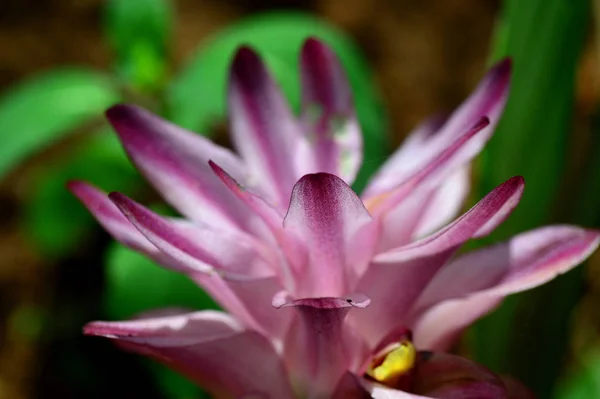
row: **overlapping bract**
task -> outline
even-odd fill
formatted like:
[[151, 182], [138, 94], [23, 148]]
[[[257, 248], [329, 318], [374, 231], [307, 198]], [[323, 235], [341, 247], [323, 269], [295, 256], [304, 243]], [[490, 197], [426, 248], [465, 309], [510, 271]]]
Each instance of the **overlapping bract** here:
[[[349, 88], [334, 54], [318, 40], [308, 39], [301, 52], [302, 106], [300, 118], [295, 118], [259, 57], [249, 48], [240, 48], [232, 64], [229, 91], [230, 132], [238, 155], [132, 105], [117, 105], [106, 112], [133, 163], [184, 218], [163, 218], [118, 192], [109, 196], [86, 183], [74, 182], [69, 186], [109, 232], [121, 242], [176, 271], [185, 273], [215, 298], [227, 312], [166, 310], [122, 322], [93, 322], [85, 327], [85, 333], [117, 339], [125, 348], [157, 358], [185, 374], [220, 398], [262, 397], [267, 398], [454, 398], [458, 392], [461, 398], [525, 398], [530, 394], [465, 359], [442, 353], [466, 326], [498, 305], [506, 295], [540, 285], [583, 261], [599, 244], [599, 233], [572, 226], [553, 226], [527, 232], [492, 247], [457, 256], [456, 252], [468, 239], [486, 236], [515, 209], [524, 190], [523, 178], [512, 177], [455, 220], [469, 189], [469, 163], [491, 136], [508, 94], [510, 63], [505, 60], [491, 70], [468, 100], [445, 121], [434, 119], [417, 128], [370, 182], [361, 198], [349, 187], [362, 162], [362, 142]], [[366, 366], [379, 348], [410, 328], [419, 351], [409, 393], [363, 378]]]

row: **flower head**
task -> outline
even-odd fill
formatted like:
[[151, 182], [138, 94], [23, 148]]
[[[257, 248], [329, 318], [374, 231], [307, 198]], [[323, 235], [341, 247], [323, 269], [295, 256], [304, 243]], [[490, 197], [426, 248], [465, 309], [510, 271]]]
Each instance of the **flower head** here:
[[232, 64], [228, 97], [231, 132], [237, 155], [133, 105], [117, 105], [106, 112], [134, 164], [183, 218], [164, 218], [119, 193], [107, 195], [86, 183], [74, 182], [69, 186], [109, 232], [122, 243], [149, 256], [163, 266], [188, 275], [215, 298], [228, 313], [212, 311], [188, 312], [169, 310], [151, 313], [126, 322], [93, 322], [85, 327], [85, 333], [113, 338], [128, 349], [154, 357], [189, 376], [218, 397], [313, 398], [457, 398], [524, 398], [530, 395], [511, 380], [505, 380], [465, 359], [442, 353], [465, 327], [498, 305], [506, 295], [540, 285], [581, 262], [599, 245], [599, 233], [571, 226], [554, 226], [523, 233], [504, 243], [459, 256], [456, 252], [467, 240], [487, 235], [513, 211], [524, 190], [523, 178], [511, 177], [456, 220], [469, 187], [469, 163], [490, 137], [504, 106], [509, 84], [510, 62], [501, 62], [490, 71], [470, 98], [446, 120], [432, 119], [416, 129], [398, 151], [383, 166], [360, 197], [349, 187], [361, 165], [362, 143], [349, 88], [334, 54], [319, 41], [308, 39], [301, 52], [302, 108], [299, 118], [293, 115], [259, 57], [249, 48], [240, 48]]

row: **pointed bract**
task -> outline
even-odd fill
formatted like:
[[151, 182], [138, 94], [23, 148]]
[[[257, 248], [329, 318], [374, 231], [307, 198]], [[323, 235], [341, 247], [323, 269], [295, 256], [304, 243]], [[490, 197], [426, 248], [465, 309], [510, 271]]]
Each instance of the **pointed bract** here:
[[[376, 237], [375, 232], [368, 237], [361, 236], [360, 231], [368, 228], [374, 222], [360, 199], [344, 181], [332, 174], [321, 173], [306, 175], [299, 180], [292, 192], [292, 198], [288, 212], [284, 220], [284, 228], [302, 239], [307, 248], [308, 258], [304, 269], [296, 272], [304, 277], [299, 279], [298, 296], [337, 296], [348, 292], [354, 264], [362, 258], [366, 263], [371, 255]], [[349, 250], [359, 245], [362, 250], [356, 257], [348, 258]], [[362, 239], [359, 244], [356, 240], [357, 236]]]
[[164, 197], [169, 202], [184, 215], [192, 219], [216, 226], [246, 229], [252, 215], [245, 214], [239, 210], [239, 202], [222, 185], [212, 172], [206, 161], [212, 159], [227, 167], [230, 172], [235, 174], [238, 180], [245, 179], [246, 172], [240, 160], [227, 150], [219, 147], [199, 135], [186, 131], [136, 106], [128, 105], [115, 105], [106, 112], [106, 116], [117, 132], [128, 154], [136, 166]]
[[255, 241], [252, 237], [225, 231], [219, 231], [209, 227], [203, 227], [187, 223], [170, 221], [157, 215], [148, 209], [119, 193], [111, 193], [109, 197], [117, 206], [128, 220], [151, 242], [168, 257], [181, 266], [182, 270], [190, 272], [217, 273], [234, 278], [254, 278], [270, 276], [274, 273], [268, 259], [259, 252], [260, 243]]
[[349, 184], [353, 182], [362, 160], [362, 138], [352, 99], [352, 93], [340, 64], [335, 54], [323, 43], [316, 39], [307, 39], [302, 48], [300, 65], [302, 82], [302, 120], [313, 158], [307, 162], [306, 169], [302, 169], [303, 173], [327, 172], [339, 176]]
[[[286, 207], [293, 184], [299, 176], [294, 160], [301, 136], [300, 127], [288, 107], [280, 91], [258, 55], [252, 50], [243, 46], [237, 51], [231, 67], [228, 100], [232, 138], [237, 149], [249, 168], [253, 179], [259, 180], [268, 194], [268, 199], [277, 208]], [[218, 164], [223, 164], [215, 159]]]

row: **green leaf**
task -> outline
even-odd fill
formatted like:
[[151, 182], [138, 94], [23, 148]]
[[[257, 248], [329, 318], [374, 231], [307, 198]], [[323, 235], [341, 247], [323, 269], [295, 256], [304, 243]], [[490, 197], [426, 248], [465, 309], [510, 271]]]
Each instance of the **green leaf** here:
[[58, 160], [38, 171], [33, 178], [32, 193], [28, 196], [24, 206], [24, 219], [26, 231], [45, 256], [56, 257], [66, 254], [77, 246], [83, 237], [96, 223], [85, 207], [66, 189], [65, 184], [70, 180], [84, 180], [103, 188], [128, 193], [134, 192], [141, 184], [141, 178], [129, 162], [115, 133], [108, 127], [88, 137], [63, 156], [62, 160]]
[[66, 69], [50, 71], [17, 85], [0, 97], [0, 133], [3, 139], [0, 149], [0, 178], [28, 156], [58, 140], [78, 126], [94, 117], [99, 116], [108, 107], [118, 101], [119, 97], [115, 88], [105, 76], [94, 71], [79, 69]]
[[140, 90], [157, 90], [164, 81], [167, 58], [167, 48], [172, 32], [173, 11], [171, 3], [166, 0], [108, 0], [105, 8], [106, 33], [111, 44], [115, 51], [117, 59], [117, 68], [122, 77]]
[[169, 369], [166, 365], [157, 363], [147, 358], [144, 363], [153, 375], [156, 381], [161, 388], [167, 398], [174, 399], [194, 399], [211, 398], [208, 396], [203, 395], [204, 393], [198, 385], [192, 382], [185, 377], [173, 370]]
[[527, 190], [514, 216], [500, 228], [501, 233], [496, 235], [506, 237], [515, 232], [534, 227], [548, 220], [564, 167], [568, 134], [571, 128], [575, 74], [586, 30], [589, 7], [587, 0], [578, 0], [568, 3], [558, 0], [547, 1], [539, 0], [525, 2], [508, 0], [505, 14], [508, 21], [500, 24], [499, 35], [506, 35], [506, 52], [497, 56], [511, 56], [513, 60], [513, 74], [510, 97], [504, 114], [496, 133], [482, 154], [480, 193], [486, 193], [514, 174], [523, 174], [527, 183]]
[[362, 54], [350, 40], [335, 28], [312, 16], [299, 13], [280, 12], [253, 16], [221, 32], [201, 45], [199, 49], [172, 84], [168, 93], [169, 117], [176, 123], [192, 130], [207, 130], [226, 118], [226, 86], [229, 66], [235, 51], [240, 45], [247, 44], [256, 49], [262, 56], [294, 108], [298, 110], [300, 95], [298, 61], [300, 47], [307, 37], [314, 36], [323, 40], [332, 47], [341, 60], [353, 90], [358, 115], [365, 140], [365, 161], [358, 179], [357, 190], [363, 186], [366, 178], [381, 164], [389, 149], [387, 138], [387, 121], [372, 79], [372, 75]]
[[[527, 187], [522, 200], [512, 216], [490, 238], [480, 243], [504, 239], [519, 232], [542, 225], [552, 219], [552, 210], [563, 172], [572, 116], [576, 69], [587, 29], [589, 2], [585, 0], [564, 1], [560, 0], [506, 0], [503, 14], [505, 19], [499, 26], [496, 57], [511, 56], [513, 60], [513, 76], [510, 95], [504, 115], [494, 136], [482, 154], [480, 169], [481, 180], [478, 193], [480, 197], [511, 176], [524, 175]], [[480, 322], [476, 328], [477, 355], [479, 360], [497, 370], [511, 373], [523, 380], [542, 397], [549, 396], [562, 363], [567, 335], [568, 316], [579, 295], [581, 280], [576, 271], [533, 291], [510, 298], [497, 312]]]
[[600, 194], [600, 104], [597, 104], [592, 120], [591, 128], [592, 136], [588, 144], [589, 154], [582, 169], [582, 173], [577, 183], [575, 199], [572, 204], [571, 217], [575, 223], [590, 227], [599, 227], [600, 225]]
[[600, 397], [600, 352], [599, 348], [593, 348], [589, 353], [584, 356], [584, 360], [579, 364], [577, 368], [570, 373], [570, 375], [561, 382], [557, 391], [556, 399], [587, 399]]
[[509, 54], [508, 43], [509, 36], [511, 32], [511, 28], [510, 25], [511, 19], [501, 15], [496, 21], [494, 29], [494, 34], [492, 40], [491, 52], [489, 55], [489, 60], [491, 64], [500, 60], [505, 57]]

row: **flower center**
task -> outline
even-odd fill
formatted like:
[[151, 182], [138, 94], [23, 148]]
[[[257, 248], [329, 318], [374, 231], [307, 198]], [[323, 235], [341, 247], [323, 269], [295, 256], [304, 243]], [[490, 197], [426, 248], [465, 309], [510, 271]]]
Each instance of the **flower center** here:
[[390, 345], [380, 352], [373, 360], [371, 364], [366, 371], [366, 374], [373, 379], [385, 385], [394, 386], [413, 369], [416, 358], [416, 350], [413, 344], [408, 340], [404, 340]]

